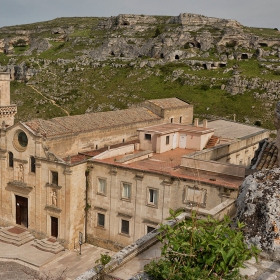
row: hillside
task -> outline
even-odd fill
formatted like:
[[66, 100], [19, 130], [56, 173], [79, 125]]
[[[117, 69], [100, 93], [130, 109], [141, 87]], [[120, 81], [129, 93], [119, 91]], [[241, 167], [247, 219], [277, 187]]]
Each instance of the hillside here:
[[18, 105], [17, 120], [26, 120], [32, 118], [48, 118], [57, 116], [70, 115], [126, 108], [137, 102], [148, 99], [176, 96], [194, 105], [195, 116], [211, 118], [217, 116], [232, 119], [234, 113], [238, 121], [260, 125], [273, 129], [273, 111], [276, 101], [280, 99], [280, 32], [276, 29], [246, 27], [234, 20], [218, 19], [192, 14], [181, 14], [175, 17], [167, 16], [124, 15], [107, 18], [59, 18], [44, 22], [0, 28], [0, 71], [10, 70], [13, 78], [11, 85], [12, 101]]

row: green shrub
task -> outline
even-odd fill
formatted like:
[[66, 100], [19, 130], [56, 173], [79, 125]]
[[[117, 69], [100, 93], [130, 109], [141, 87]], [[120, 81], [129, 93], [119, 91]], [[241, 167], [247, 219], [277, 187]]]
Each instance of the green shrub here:
[[[229, 218], [225, 217], [222, 223], [209, 217], [204, 220], [198, 220], [194, 213], [191, 220], [184, 220], [178, 223], [173, 227], [166, 225], [161, 225], [159, 239], [163, 246], [161, 250], [161, 259], [154, 261], [145, 266], [146, 273], [154, 279], [160, 280], [167, 279], [171, 280], [192, 279], [236, 279], [239, 274], [239, 268], [242, 267], [244, 262], [252, 257], [257, 257], [260, 251], [254, 246], [248, 247], [244, 242], [242, 231], [244, 224], [238, 222], [237, 228], [232, 228]], [[174, 216], [175, 213], [171, 209], [170, 213]]]

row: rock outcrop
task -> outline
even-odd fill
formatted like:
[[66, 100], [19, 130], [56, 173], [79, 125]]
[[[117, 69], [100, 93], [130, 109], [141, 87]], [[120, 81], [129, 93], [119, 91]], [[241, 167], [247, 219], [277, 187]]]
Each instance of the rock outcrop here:
[[275, 168], [275, 169], [260, 171], [246, 177], [241, 187], [240, 193], [237, 200], [237, 219], [243, 222], [247, 225], [244, 231], [245, 239], [249, 244], [253, 244], [259, 247], [268, 258], [280, 260], [280, 168]]

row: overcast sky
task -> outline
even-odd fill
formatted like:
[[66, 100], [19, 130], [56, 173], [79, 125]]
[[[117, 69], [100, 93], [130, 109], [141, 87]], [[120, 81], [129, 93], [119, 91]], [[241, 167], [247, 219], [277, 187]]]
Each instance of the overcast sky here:
[[166, 15], [177, 15], [180, 13], [194, 13], [212, 17], [216, 17], [228, 19], [234, 19], [247, 26], [259, 27], [278, 28], [280, 31], [280, 0], [0, 0], [0, 27], [20, 24], [31, 23], [53, 19], [59, 17], [90, 16], [115, 16], [119, 14], [129, 14]]

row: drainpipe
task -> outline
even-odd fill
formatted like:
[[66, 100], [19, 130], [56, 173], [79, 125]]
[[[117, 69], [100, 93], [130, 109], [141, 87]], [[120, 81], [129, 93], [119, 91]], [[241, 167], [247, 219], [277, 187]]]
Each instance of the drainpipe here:
[[89, 179], [89, 175], [90, 171], [88, 168], [85, 172], [86, 181], [85, 196], [85, 209], [84, 207], [85, 213], [85, 244], [87, 241], [87, 228], [88, 212], [89, 208], [88, 199], [88, 195]]

